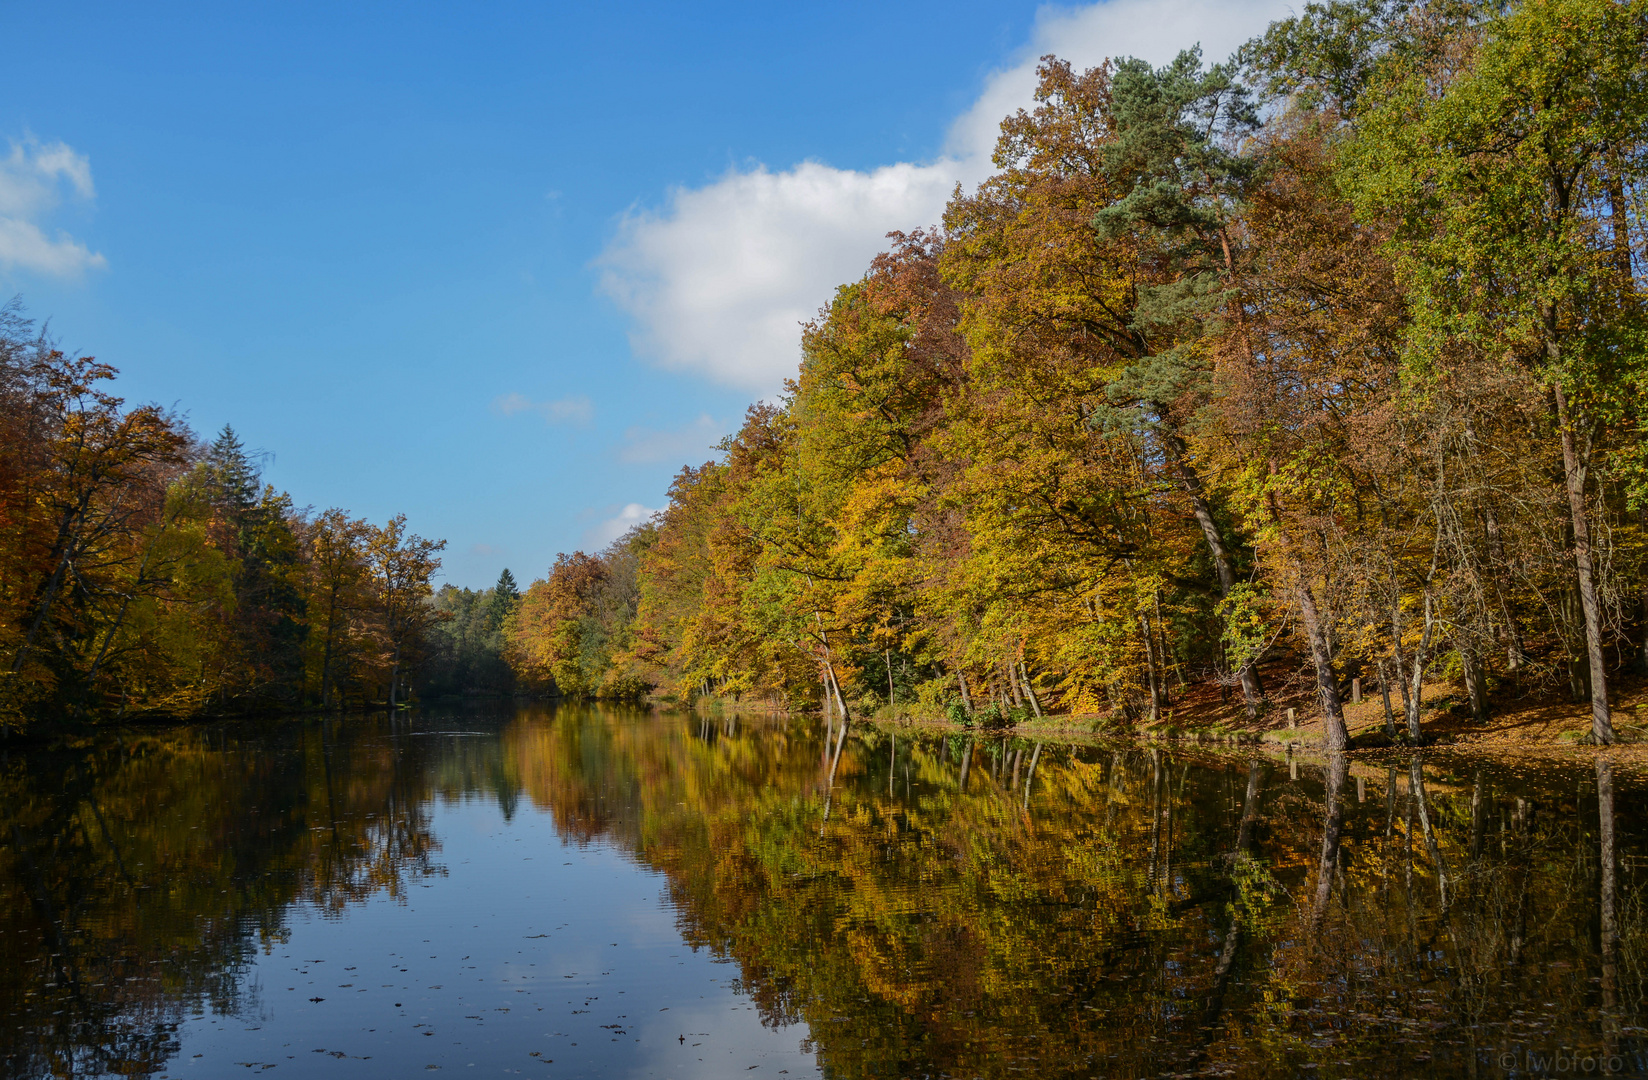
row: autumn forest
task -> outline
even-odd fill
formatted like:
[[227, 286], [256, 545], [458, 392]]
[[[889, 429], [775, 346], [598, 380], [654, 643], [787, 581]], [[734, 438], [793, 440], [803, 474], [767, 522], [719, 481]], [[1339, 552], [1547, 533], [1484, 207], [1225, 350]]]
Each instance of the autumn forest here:
[[[593, 398], [509, 395], [518, 442], [562, 470], [556, 478], [469, 445], [461, 494], [427, 462], [464, 441], [454, 423], [399, 489], [358, 465], [373, 514], [307, 502], [332, 481], [335, 451], [313, 472], [277, 470], [255, 435], [273, 410], [305, 449], [296, 410], [264, 402], [208, 434], [177, 408], [133, 402], [112, 363], [62, 346], [39, 299], [0, 303], [0, 1074], [34, 1077], [401, 1077], [453, 1068], [550, 1077], [1446, 1077], [1648, 1075], [1648, 0], [1324, 0], [1270, 26], [1224, 62], [1187, 45], [1170, 63], [1022, 58], [1026, 106], [1001, 119], [991, 164], [895, 233], [866, 216], [850, 269], [827, 267], [779, 386], [674, 476], [658, 512], [633, 503], [547, 567], [495, 571], [516, 539], [485, 513], [529, 523], [543, 560], [608, 479], [645, 465], [601, 433], [653, 413], [639, 390], [597, 427]], [[438, 52], [473, 29], [524, 40], [525, 10], [452, 15]], [[404, 60], [375, 18], [359, 49]], [[1140, 7], [1099, 1], [1068, 16], [1126, 19]], [[692, 11], [718, 34], [749, 12]], [[195, 407], [217, 409], [222, 386], [201, 383]], [[411, 361], [396, 376], [431, 397]]]
[[1594, 742], [1617, 739], [1613, 689], [1648, 666], [1648, 361], [1644, 350], [1648, 220], [1648, 2], [1335, 0], [1273, 25], [1227, 63], [1210, 64], [1193, 48], [1163, 68], [1124, 58], [1087, 71], [1044, 57], [1034, 107], [1003, 119], [991, 177], [953, 196], [941, 223], [913, 222], [802, 329], [802, 363], [779, 397], [754, 405], [715, 459], [680, 470], [663, 511], [600, 552], [567, 554], [528, 588], [434, 589], [442, 543], [334, 509], [316, 513], [261, 482], [257, 459], [228, 428], [205, 441], [167, 410], [123, 404], [110, 366], [59, 351], [13, 302], [0, 334], [0, 723], [403, 705], [412, 696], [552, 694], [567, 698], [717, 700], [858, 716], [892, 708], [990, 725], [1055, 714], [1157, 720], [1187, 694], [1215, 695], [1251, 722], [1271, 714], [1278, 685], [1306, 685], [1329, 749], [1344, 747], [1351, 684], [1384, 693], [1392, 736], [1419, 743], [1425, 687], [1445, 683], [1480, 721], [1508, 694], [1549, 693], [1588, 705]]
[[1505, 692], [1552, 692], [1589, 704], [1595, 742], [1615, 740], [1609, 688], [1648, 664], [1648, 379], [1643, 320], [1648, 150], [1648, 5], [1607, 0], [1543, 0], [1511, 6], [1336, 1], [1275, 24], [1228, 64], [1208, 66], [1194, 50], [1162, 68], [1126, 58], [1086, 72], [1044, 57], [1035, 107], [1004, 119], [989, 179], [953, 196], [941, 225], [901, 234], [804, 329], [802, 365], [778, 401], [756, 404], [716, 460], [681, 470], [662, 514], [598, 555], [571, 554], [528, 590], [506, 633], [521, 678], [576, 694], [621, 697], [645, 689], [865, 713], [889, 706], [1003, 720], [1059, 713], [1156, 719], [1187, 689], [1214, 687], [1253, 720], [1267, 712], [1273, 682], [1306, 682], [1329, 748], [1344, 747], [1351, 680], [1385, 692], [1393, 736], [1420, 742], [1423, 687], [1445, 682], [1479, 721]]

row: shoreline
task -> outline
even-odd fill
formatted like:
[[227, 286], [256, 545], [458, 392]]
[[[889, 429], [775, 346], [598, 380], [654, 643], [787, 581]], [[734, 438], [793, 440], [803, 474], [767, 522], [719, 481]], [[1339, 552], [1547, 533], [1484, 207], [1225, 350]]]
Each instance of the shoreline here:
[[[1648, 773], [1648, 679], [1620, 679], [1612, 716], [1618, 742], [1605, 748], [1583, 742], [1590, 730], [1589, 702], [1576, 703], [1550, 695], [1498, 702], [1488, 721], [1480, 724], [1452, 707], [1457, 690], [1444, 684], [1426, 685], [1421, 723], [1425, 741], [1416, 746], [1383, 740], [1385, 721], [1382, 699], [1376, 693], [1344, 709], [1351, 738], [1367, 740], [1346, 752], [1358, 756], [1406, 751], [1451, 753], [1504, 759], [1517, 757], [1590, 763], [1601, 753], [1617, 764]], [[889, 716], [886, 709], [854, 719], [888, 731], [1041, 739], [1056, 741], [1120, 740], [1148, 744], [1170, 743], [1217, 748], [1246, 747], [1281, 753], [1304, 752], [1313, 757], [1323, 754], [1324, 728], [1320, 714], [1300, 715], [1296, 727], [1287, 725], [1285, 700], [1253, 723], [1239, 711], [1187, 695], [1187, 707], [1169, 708], [1157, 723], [1124, 724], [1103, 713], [1049, 716], [1008, 727], [988, 729], [961, 725], [942, 715], [910, 712]], [[1396, 728], [1403, 730], [1400, 707], [1396, 702]]]

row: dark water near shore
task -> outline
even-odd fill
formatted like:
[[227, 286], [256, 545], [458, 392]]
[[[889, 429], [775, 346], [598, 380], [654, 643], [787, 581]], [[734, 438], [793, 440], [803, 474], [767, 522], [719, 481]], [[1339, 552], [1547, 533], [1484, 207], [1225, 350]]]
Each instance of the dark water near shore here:
[[1459, 1076], [1636, 1075], [1648, 1072], [1644, 1001], [1648, 786], [1622, 770], [1503, 764], [1434, 755], [1293, 763], [1174, 749], [826, 732], [822, 719], [719, 718], [574, 708], [130, 730], [0, 759], [0, 1067], [7, 1076], [404, 1076], [439, 1071], [555, 1077]]

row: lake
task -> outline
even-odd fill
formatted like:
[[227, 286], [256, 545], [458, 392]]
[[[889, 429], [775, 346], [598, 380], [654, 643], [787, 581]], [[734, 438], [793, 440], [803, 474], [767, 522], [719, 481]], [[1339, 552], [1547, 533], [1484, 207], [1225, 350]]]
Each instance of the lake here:
[[1019, 738], [893, 734], [867, 726], [830, 730], [825, 719], [511, 706], [373, 716], [122, 729], [4, 753], [0, 766], [0, 1035], [6, 1076], [301, 1076], [764, 1077], [1510, 1076], [1643, 1074], [1648, 1068], [1643, 989], [1648, 950], [1643, 779], [1620, 768], [1409, 754], [1303, 759], [1175, 745], [1039, 743]]

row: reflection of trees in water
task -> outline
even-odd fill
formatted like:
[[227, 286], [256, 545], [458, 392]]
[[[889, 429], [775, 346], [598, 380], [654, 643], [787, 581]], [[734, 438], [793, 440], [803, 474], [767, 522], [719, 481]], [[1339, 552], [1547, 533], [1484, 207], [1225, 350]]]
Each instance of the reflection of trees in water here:
[[[1641, 1021], [1642, 882], [1616, 852], [1641, 848], [1625, 814], [1596, 812], [1615, 798], [1606, 772], [1541, 784], [1480, 769], [1455, 777], [1446, 761], [1334, 759], [1268, 781], [1258, 762], [1154, 748], [1079, 749], [1014, 740], [904, 737], [857, 729], [845, 742], [815, 722], [634, 718], [566, 710], [550, 724], [521, 724], [507, 732], [529, 798], [552, 809], [576, 837], [614, 841], [668, 875], [686, 940], [738, 960], [745, 986], [770, 1024], [805, 1020], [831, 1074], [1142, 1074], [1178, 1070], [1289, 1075], [1314, 1062], [1325, 1076], [1464, 1072], [1530, 1040], [1625, 1053], [1637, 1045], [1621, 1031]], [[1599, 927], [1612, 919], [1617, 945]]]
[[153, 1071], [177, 1050], [172, 1029], [187, 1009], [255, 1010], [241, 979], [255, 948], [281, 940], [286, 907], [304, 901], [335, 911], [434, 868], [427, 803], [488, 792], [508, 811], [523, 797], [552, 810], [569, 839], [612, 843], [667, 875], [685, 940], [735, 960], [767, 1024], [803, 1021], [832, 1075], [1292, 1073], [1313, 1062], [1322, 1076], [1465, 1072], [1502, 1050], [1555, 1044], [1631, 1056], [1642, 1017], [1644, 933], [1637, 797], [1606, 766], [1538, 782], [1437, 759], [1336, 759], [1297, 770], [1173, 749], [1084, 748], [989, 737], [922, 738], [775, 719], [671, 717], [571, 708], [550, 716], [524, 715], [498, 739], [442, 735], [422, 721], [287, 725], [266, 732], [191, 727], [0, 761], [1, 1009], [8, 1018], [4, 1070], [16, 1074]]
[[398, 754], [374, 722], [356, 719], [345, 725], [329, 722], [282, 726], [260, 733], [247, 728], [191, 727], [97, 739], [83, 746], [12, 754], [0, 766], [0, 1014], [6, 1018], [0, 1045], [6, 1075], [142, 1075], [161, 1068], [178, 1049], [173, 1031], [183, 1015], [202, 1007], [229, 1014], [258, 1010], [241, 977], [256, 949], [283, 941], [285, 911], [299, 901], [336, 912], [377, 892], [400, 893], [408, 877], [431, 872], [434, 844], [426, 823], [427, 786], [414, 755]]

